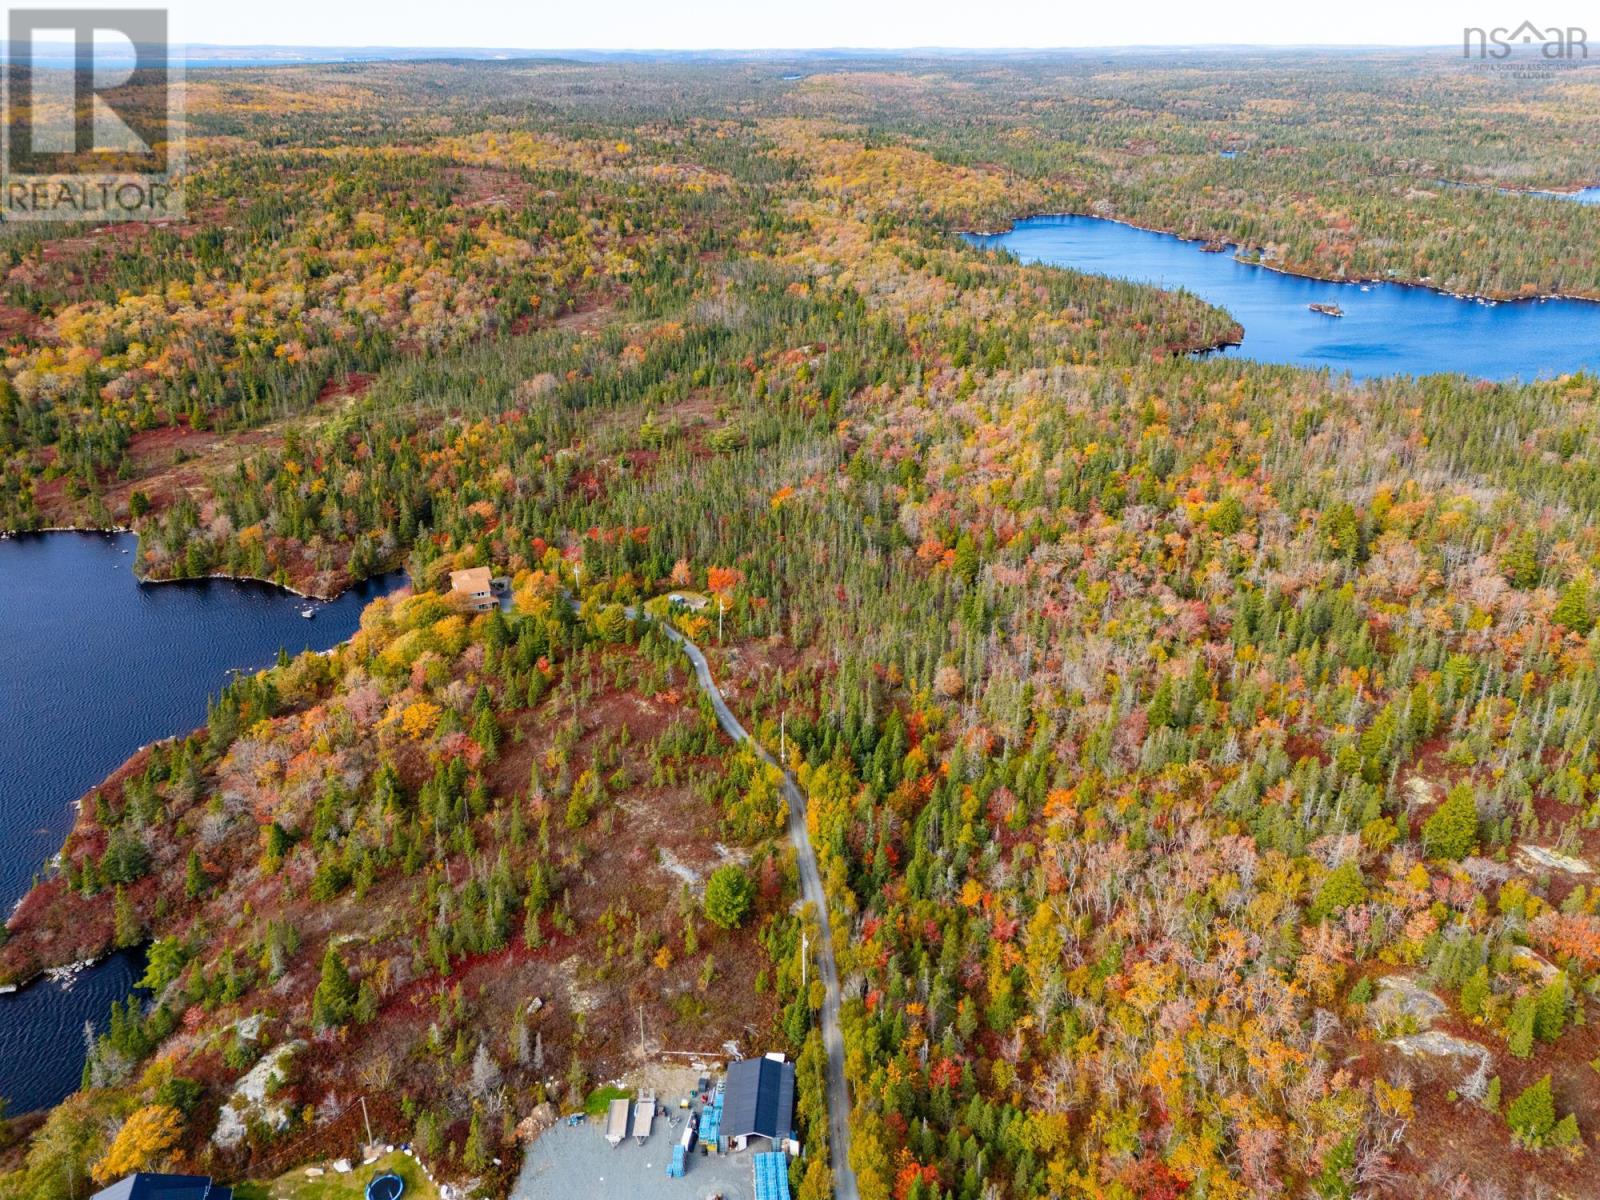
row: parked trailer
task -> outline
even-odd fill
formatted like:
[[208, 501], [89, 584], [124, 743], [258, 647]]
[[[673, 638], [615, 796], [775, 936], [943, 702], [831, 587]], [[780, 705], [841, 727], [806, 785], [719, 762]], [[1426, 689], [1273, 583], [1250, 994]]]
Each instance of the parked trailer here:
[[615, 1099], [610, 1102], [607, 1121], [606, 1140], [614, 1147], [618, 1146], [628, 1134], [631, 1105], [627, 1099]]
[[650, 1137], [657, 1106], [656, 1093], [652, 1090], [646, 1090], [641, 1094], [634, 1107], [633, 1135], [641, 1145]]

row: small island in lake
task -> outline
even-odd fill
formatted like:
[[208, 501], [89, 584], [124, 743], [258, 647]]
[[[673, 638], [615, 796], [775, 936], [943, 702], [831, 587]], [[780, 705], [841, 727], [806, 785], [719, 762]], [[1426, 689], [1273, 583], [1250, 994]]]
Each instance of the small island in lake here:
[[1307, 306], [1311, 311], [1332, 317], [1339, 318], [1344, 316], [1342, 308], [1335, 304], [1312, 303]]

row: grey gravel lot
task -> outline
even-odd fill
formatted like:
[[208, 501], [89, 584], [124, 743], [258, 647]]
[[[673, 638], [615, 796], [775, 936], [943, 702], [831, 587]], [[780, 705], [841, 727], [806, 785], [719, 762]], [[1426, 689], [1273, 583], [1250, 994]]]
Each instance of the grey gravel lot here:
[[562, 1122], [540, 1136], [529, 1149], [510, 1200], [702, 1200], [714, 1195], [731, 1200], [754, 1200], [752, 1152], [702, 1156], [697, 1145], [683, 1179], [668, 1178], [666, 1170], [684, 1128], [681, 1117], [674, 1126], [659, 1118], [652, 1137], [642, 1147], [631, 1137], [614, 1149], [605, 1141], [603, 1123], [597, 1119], [572, 1128]]

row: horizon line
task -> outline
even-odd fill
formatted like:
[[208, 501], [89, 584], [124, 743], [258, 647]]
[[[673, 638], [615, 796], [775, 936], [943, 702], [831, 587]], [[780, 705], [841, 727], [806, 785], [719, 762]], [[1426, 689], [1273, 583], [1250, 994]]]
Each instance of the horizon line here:
[[[933, 53], [948, 54], [1051, 54], [1120, 51], [1207, 50], [1432, 50], [1456, 48], [1458, 42], [1407, 43], [1403, 42], [1157, 42], [1034, 46], [1020, 45], [986, 46], [942, 44], [863, 46], [708, 46], [686, 47], [635, 46], [578, 46], [540, 47], [461, 44], [372, 44], [197, 41], [172, 45], [188, 50], [248, 51], [437, 54], [492, 54], [518, 57], [581, 54], [691, 55], [696, 54], [741, 55], [853, 55]], [[35, 46], [72, 46], [69, 42], [38, 41]], [[9, 49], [9, 41], [0, 37], [0, 49]]]

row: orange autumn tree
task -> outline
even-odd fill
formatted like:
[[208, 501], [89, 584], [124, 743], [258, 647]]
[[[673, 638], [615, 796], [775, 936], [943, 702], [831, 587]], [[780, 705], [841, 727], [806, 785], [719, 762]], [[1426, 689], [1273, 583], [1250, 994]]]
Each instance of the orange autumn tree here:
[[725, 595], [743, 581], [744, 573], [736, 568], [712, 567], [707, 569], [707, 589], [719, 595]]

